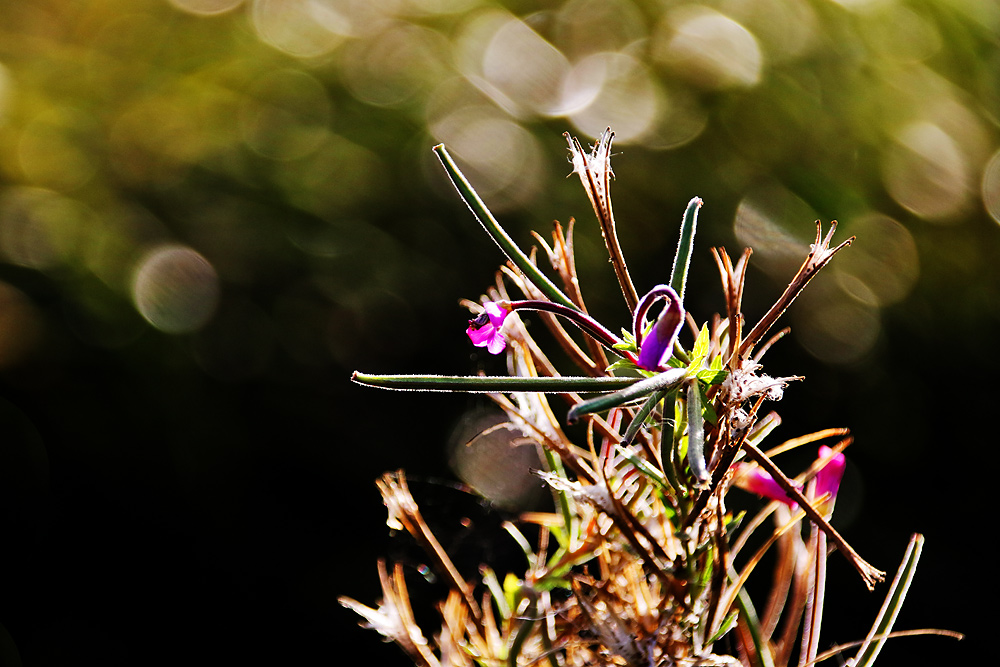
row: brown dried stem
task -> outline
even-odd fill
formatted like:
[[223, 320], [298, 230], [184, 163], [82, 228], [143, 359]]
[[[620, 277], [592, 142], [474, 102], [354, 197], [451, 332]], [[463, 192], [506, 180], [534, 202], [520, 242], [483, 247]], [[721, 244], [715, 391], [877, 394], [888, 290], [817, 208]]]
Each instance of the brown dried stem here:
[[630, 277], [624, 257], [617, 237], [614, 217], [609, 192], [610, 180], [613, 174], [610, 165], [610, 152], [614, 134], [609, 127], [597, 141], [589, 155], [585, 152], [579, 141], [568, 133], [564, 133], [573, 156], [574, 171], [578, 174], [591, 202], [599, 222], [604, 240], [615, 272], [630, 313], [634, 311], [638, 303], [638, 296]]
[[[578, 276], [575, 264], [575, 255], [573, 239], [573, 234], [575, 226], [575, 219], [571, 217], [565, 232], [558, 221], [554, 221], [553, 238], [553, 249], [542, 243], [549, 255], [553, 268], [558, 272], [563, 283], [564, 289], [569, 297], [584, 313], [588, 312], [580, 289]], [[608, 366], [608, 360], [604, 348], [595, 340], [585, 336], [585, 341], [590, 355], [596, 362], [602, 370]]]
[[757, 343], [773, 325], [809, 282], [833, 257], [839, 251], [852, 243], [855, 237], [851, 237], [832, 249], [829, 246], [838, 223], [833, 220], [827, 235], [823, 238], [821, 223], [816, 220], [817, 229], [815, 242], [811, 246], [810, 253], [781, 296], [744, 339], [739, 349], [739, 356], [741, 360], [748, 357]]
[[410, 493], [407, 485], [404, 471], [399, 470], [394, 473], [385, 473], [377, 484], [389, 512], [389, 521], [400, 525], [415, 538], [425, 551], [434, 561], [439, 572], [445, 576], [455, 590], [460, 592], [471, 614], [473, 622], [480, 633], [484, 633], [482, 612], [474, 597], [472, 588], [462, 577], [452, 561], [423, 519], [416, 502]]

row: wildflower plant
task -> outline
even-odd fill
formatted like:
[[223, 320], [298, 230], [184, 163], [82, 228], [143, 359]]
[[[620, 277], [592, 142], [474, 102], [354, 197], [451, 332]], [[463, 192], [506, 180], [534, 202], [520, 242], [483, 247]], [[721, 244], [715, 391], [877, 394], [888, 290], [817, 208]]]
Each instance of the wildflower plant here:
[[[472, 313], [467, 332], [472, 344], [507, 357], [508, 376], [377, 375], [354, 372], [354, 382], [378, 388], [487, 393], [506, 414], [510, 426], [537, 445], [545, 468], [536, 472], [552, 491], [555, 511], [526, 513], [505, 528], [523, 550], [527, 564], [523, 574], [500, 579], [488, 563], [481, 565], [479, 582], [464, 579], [423, 518], [402, 471], [386, 473], [378, 483], [393, 528], [408, 531], [422, 547], [450, 593], [438, 605], [442, 625], [429, 637], [414, 619], [402, 565], [377, 564], [384, 597], [375, 609], [345, 597], [340, 601], [422, 666], [731, 665], [777, 666], [810, 664], [849, 647], [818, 653], [828, 553], [839, 550], [871, 590], [885, 574], [864, 560], [830, 524], [851, 438], [846, 429], [827, 429], [765, 449], [765, 441], [781, 420], [767, 409], [796, 378], [765, 375], [761, 357], [787, 330], [772, 333], [775, 323], [810, 280], [854, 239], [831, 246], [836, 223], [824, 235], [819, 221], [811, 250], [781, 296], [759, 322], [748, 328], [741, 310], [749, 248], [734, 262], [723, 248], [711, 249], [721, 278], [725, 312], [701, 322], [683, 306], [701, 198], [688, 202], [669, 281], [640, 294], [633, 284], [618, 241], [610, 196], [612, 131], [606, 131], [589, 151], [567, 134], [573, 167], [593, 205], [621, 292], [632, 315], [628, 326], [608, 327], [589, 316], [579, 285], [573, 254], [573, 220], [566, 229], [555, 223], [551, 244], [535, 234], [554, 279], [542, 271], [537, 249], [524, 253], [498, 223], [441, 144], [434, 149], [462, 198], [508, 259], [481, 300], [464, 302]], [[889, 634], [919, 558], [923, 537], [914, 534], [877, 620], [852, 661], [855, 666], [871, 665]], [[518, 317], [533, 310], [577, 370], [566, 374], [556, 366]], [[814, 464], [792, 478], [773, 461], [781, 452], [821, 442]], [[774, 552], [768, 599], [753, 601], [744, 586], [767, 552]], [[734, 487], [771, 500], [752, 517], [730, 511], [725, 500]], [[583, 443], [570, 438], [562, 422], [585, 424]]]

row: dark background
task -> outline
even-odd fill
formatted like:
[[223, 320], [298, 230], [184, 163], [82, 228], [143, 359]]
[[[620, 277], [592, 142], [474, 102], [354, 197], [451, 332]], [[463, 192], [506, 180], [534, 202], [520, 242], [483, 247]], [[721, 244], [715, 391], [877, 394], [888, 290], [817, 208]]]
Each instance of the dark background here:
[[[666, 279], [683, 206], [695, 194], [704, 198], [687, 305], [699, 320], [724, 307], [710, 246], [755, 247], [744, 308], [751, 323], [767, 309], [805, 254], [817, 219], [842, 221], [837, 238], [858, 237], [785, 316], [794, 331], [765, 357], [769, 374], [805, 376], [776, 407], [784, 420], [775, 440], [842, 425], [855, 435], [835, 523], [864, 557], [892, 574], [913, 531], [927, 536], [924, 557], [896, 628], [940, 627], [969, 633], [965, 641], [928, 637], [892, 640], [880, 658], [885, 665], [966, 662], [986, 654], [987, 607], [996, 592], [985, 487], [992, 477], [1000, 288], [1000, 49], [1000, 12], [993, 3], [793, 0], [658, 3], [639, 0], [495, 3], [477, 0], [275, 2], [226, 0], [0, 2], [0, 653], [3, 665], [273, 663], [338, 664], [361, 649], [364, 664], [403, 664], [398, 648], [383, 645], [336, 601], [343, 594], [373, 605], [378, 598], [377, 557], [416, 562], [406, 540], [389, 538], [374, 481], [385, 470], [406, 468], [416, 495], [464, 565], [517, 563], [497, 510], [454, 488], [445, 446], [452, 428], [481, 398], [382, 392], [350, 384], [350, 372], [503, 372], [502, 364], [468, 345], [460, 299], [479, 296], [503, 258], [451, 190], [429, 148], [444, 141], [518, 242], [576, 216], [581, 281], [592, 312], [614, 327], [627, 319], [585, 195], [569, 173], [563, 131], [589, 141], [608, 124], [616, 130], [614, 199], [621, 240], [639, 291]], [[845, 560], [833, 556], [824, 645], [863, 638], [886, 588], [869, 595]], [[415, 581], [414, 594], [429, 610], [435, 588]]]

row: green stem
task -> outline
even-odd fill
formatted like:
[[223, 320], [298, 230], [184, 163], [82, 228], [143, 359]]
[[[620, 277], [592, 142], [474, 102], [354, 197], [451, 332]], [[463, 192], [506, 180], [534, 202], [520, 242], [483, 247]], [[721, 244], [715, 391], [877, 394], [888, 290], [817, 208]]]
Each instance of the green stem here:
[[498, 222], [453, 160], [443, 144], [439, 144], [433, 148], [458, 192], [474, 215], [486, 231], [515, 266], [549, 299], [568, 308], [578, 310], [577, 306], [553, 283], [549, 280], [517, 245]]
[[737, 596], [737, 604], [743, 617], [755, 652], [749, 656], [751, 664], [755, 667], [774, 667], [770, 647], [764, 639], [761, 630], [757, 614], [747, 592], [742, 587]]
[[661, 390], [655, 392], [650, 396], [639, 410], [627, 428], [625, 433], [622, 438], [621, 446], [625, 447], [629, 445], [636, 436], [647, 418], [666, 394], [666, 391]]
[[683, 304], [685, 288], [692, 251], [694, 238], [697, 228], [697, 217], [698, 211], [703, 204], [703, 200], [698, 197], [693, 197], [688, 204], [683, 218], [680, 236], [671, 274], [670, 285], [678, 295]]
[[544, 393], [586, 393], [615, 391], [639, 383], [642, 378], [628, 377], [525, 377], [503, 376], [454, 376], [432, 375], [375, 375], [354, 371], [351, 380], [359, 384], [386, 389], [422, 391], [439, 391], [481, 393], [514, 392], [520, 391]]
[[854, 664], [860, 667], [870, 667], [878, 656], [885, 641], [890, 633], [911, 584], [922, 550], [924, 539], [921, 534], [913, 534], [902, 561], [881, 609], [871, 630], [854, 660]]
[[[569, 550], [574, 542], [573, 513], [572, 501], [567, 490], [556, 490], [554, 486], [552, 488], [564, 522], [565, 535], [564, 540], [560, 540], [560, 545]], [[565, 479], [567, 475], [561, 460], [554, 452], [547, 447], [542, 447], [549, 471]]]

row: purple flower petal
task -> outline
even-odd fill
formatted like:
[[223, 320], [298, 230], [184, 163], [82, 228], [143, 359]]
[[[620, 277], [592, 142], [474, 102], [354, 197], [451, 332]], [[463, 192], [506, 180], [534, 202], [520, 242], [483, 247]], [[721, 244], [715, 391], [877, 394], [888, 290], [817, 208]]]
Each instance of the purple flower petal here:
[[[665, 370], [666, 361], [672, 356], [673, 347], [684, 318], [684, 312], [679, 298], [673, 289], [665, 285], [658, 285], [642, 298], [636, 309], [633, 325], [636, 342], [639, 347], [638, 364], [643, 369], [654, 371]], [[654, 303], [662, 298], [668, 302], [649, 331], [646, 335], [643, 330], [645, 314]]]

